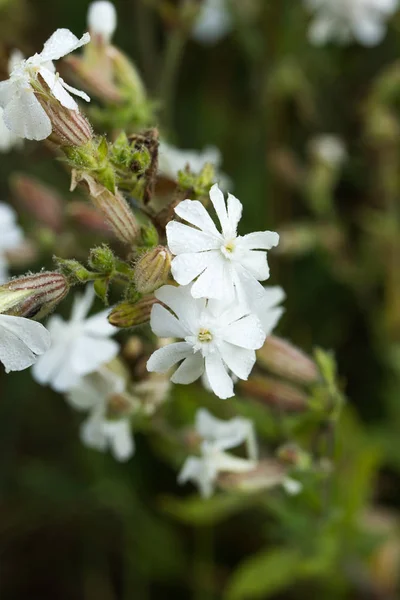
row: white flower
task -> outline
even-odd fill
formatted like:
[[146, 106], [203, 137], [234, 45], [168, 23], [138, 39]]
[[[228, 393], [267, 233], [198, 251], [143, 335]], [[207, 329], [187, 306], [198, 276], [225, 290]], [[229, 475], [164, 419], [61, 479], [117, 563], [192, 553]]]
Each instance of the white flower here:
[[255, 350], [261, 347], [265, 340], [265, 334], [257, 317], [249, 312], [243, 305], [227, 306], [222, 303], [208, 302], [204, 299], [197, 299], [192, 297], [192, 286], [183, 286], [178, 288], [171, 286], [164, 286], [155, 292], [156, 298], [169, 308], [174, 314], [158, 303], [153, 306], [151, 316], [151, 326], [154, 333], [161, 338], [180, 338], [185, 341], [172, 343], [155, 351], [147, 362], [147, 369], [151, 372], [165, 372], [179, 362], [183, 361], [170, 380], [175, 383], [188, 384], [194, 382], [205, 372], [212, 390], [218, 396], [223, 399], [234, 396], [233, 383], [228, 370], [241, 379], [247, 379], [255, 362]]
[[37, 359], [37, 357], [43, 354], [49, 349], [51, 342], [51, 338], [49, 333], [43, 325], [25, 318], [0, 314], [0, 361], [4, 364], [6, 372], [23, 370], [31, 366]]
[[127, 461], [134, 453], [134, 443], [129, 418], [125, 417], [109, 419], [107, 415], [108, 406], [113, 397], [124, 393], [126, 385], [125, 380], [104, 366], [97, 372], [86, 376], [67, 394], [67, 399], [72, 406], [79, 410], [89, 411], [89, 416], [83, 423], [81, 429], [81, 439], [86, 446], [104, 452], [109, 448], [117, 461]]
[[[226, 421], [217, 419], [205, 409], [198, 409], [196, 416], [195, 428], [202, 440], [200, 457], [191, 456], [187, 458], [178, 476], [178, 482], [183, 484], [190, 480], [197, 484], [203, 497], [208, 497], [212, 495], [219, 472], [240, 473], [250, 471], [256, 467], [257, 459], [257, 446], [252, 421], [239, 417]], [[224, 451], [238, 446], [245, 442], [249, 459], [240, 458]]]
[[315, 17], [311, 25], [309, 32], [310, 41], [317, 45], [322, 45], [331, 40], [346, 44], [354, 39], [365, 46], [373, 46], [381, 42], [386, 32], [386, 21], [397, 9], [399, 4], [398, 0], [305, 0], [307, 7], [315, 12]]
[[310, 146], [311, 150], [317, 159], [331, 167], [336, 168], [340, 167], [347, 158], [347, 154], [345, 146], [341, 139], [334, 135], [325, 134], [327, 135], [321, 135], [312, 139]]
[[117, 24], [117, 15], [116, 10], [113, 4], [106, 0], [98, 0], [100, 1], [92, 2], [89, 6], [87, 20], [90, 33], [95, 36], [99, 36], [104, 42], [109, 42], [114, 34]]
[[23, 233], [20, 227], [16, 223], [16, 215], [13, 209], [8, 205], [4, 203], [0, 203], [0, 284], [5, 282], [8, 277], [8, 271], [7, 269], [8, 263], [6, 255], [7, 251], [15, 249], [19, 247], [23, 240]]
[[52, 316], [49, 320], [47, 325], [52, 338], [52, 349], [37, 361], [33, 370], [33, 375], [36, 381], [42, 384], [48, 384], [57, 391], [64, 392], [75, 386], [81, 377], [97, 370], [102, 364], [111, 361], [117, 354], [120, 348], [115, 341], [107, 339], [118, 330], [107, 322], [107, 310], [90, 317], [86, 318], [94, 299], [94, 292], [92, 286], [88, 286], [85, 294], [75, 298], [70, 322], [65, 321], [58, 315]]
[[88, 101], [91, 101], [86, 94], [66, 84], [56, 71], [52, 61], [60, 58], [82, 46], [90, 41], [89, 33], [84, 34], [80, 40], [67, 29], [58, 29], [46, 42], [42, 52], [18, 63], [14, 66], [9, 79], [0, 83], [0, 105], [4, 110], [3, 117], [5, 125], [15, 134], [21, 137], [29, 139], [40, 140], [47, 138], [51, 133], [52, 129], [50, 119], [34, 93], [34, 86], [38, 84], [39, 75], [47, 85], [51, 94], [65, 107], [71, 110], [78, 110], [78, 106], [68, 91]]
[[[159, 158], [158, 167], [161, 175], [173, 181], [177, 181], [178, 171], [184, 171], [187, 165], [193, 173], [200, 173], [206, 164], [212, 164], [218, 172], [220, 168], [222, 163], [222, 157], [220, 152], [216, 147], [208, 146], [201, 151], [191, 150], [183, 150], [166, 143], [165, 141], [161, 141], [159, 147]], [[228, 177], [225, 174], [219, 173], [216, 175], [220, 182], [221, 186], [225, 189], [230, 182]]]
[[264, 295], [264, 290], [259, 281], [269, 278], [269, 270], [265, 251], [277, 245], [279, 241], [279, 234], [269, 231], [257, 232], [242, 236], [237, 236], [237, 227], [242, 214], [242, 204], [237, 198], [228, 193], [227, 209], [224, 196], [216, 183], [210, 190], [210, 196], [222, 228], [222, 233], [219, 232], [203, 205], [199, 201], [183, 200], [175, 209], [176, 214], [192, 226], [173, 221], [168, 224], [166, 229], [169, 248], [176, 256], [172, 262], [172, 273], [175, 280], [181, 285], [185, 285], [197, 278], [192, 288], [192, 295], [197, 298], [206, 297], [231, 302], [235, 302], [235, 290], [238, 301], [249, 305]]
[[192, 37], [199, 42], [208, 45], [213, 45], [225, 37], [231, 30], [233, 25], [232, 18], [227, 5], [227, 0], [204, 0], [202, 3], [199, 16], [192, 32]]

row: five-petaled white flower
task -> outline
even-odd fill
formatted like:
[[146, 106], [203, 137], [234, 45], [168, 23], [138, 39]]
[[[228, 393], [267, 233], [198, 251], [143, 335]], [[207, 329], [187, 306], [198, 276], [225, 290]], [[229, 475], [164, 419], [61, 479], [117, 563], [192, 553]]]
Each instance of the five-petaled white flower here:
[[[205, 409], [199, 409], [196, 414], [195, 425], [196, 432], [202, 440], [200, 448], [201, 457], [189, 456], [186, 460], [178, 476], [178, 482], [182, 484], [191, 481], [197, 484], [203, 497], [210, 497], [213, 493], [218, 474], [222, 472], [240, 473], [253, 470], [256, 466], [258, 453], [253, 424], [250, 420], [239, 417], [234, 418], [228, 421], [217, 419]], [[237, 457], [224, 451], [238, 446], [244, 443], [246, 444], [248, 459]]]
[[279, 234], [270, 231], [256, 232], [243, 236], [237, 235], [237, 227], [242, 214], [242, 203], [229, 193], [226, 207], [224, 195], [216, 183], [210, 190], [210, 198], [221, 225], [222, 233], [219, 232], [205, 208], [199, 201], [185, 200], [179, 203], [175, 211], [180, 218], [188, 222], [191, 226], [175, 221], [169, 222], [166, 229], [169, 249], [175, 256], [172, 262], [172, 273], [175, 280], [183, 286], [197, 279], [192, 287], [192, 295], [196, 298], [206, 298], [222, 300], [228, 303], [237, 301], [249, 306], [258, 298], [264, 296], [264, 290], [259, 281], [269, 278], [269, 269], [265, 252], [279, 243]]
[[13, 209], [8, 205], [4, 203], [0, 203], [0, 283], [4, 283], [8, 277], [8, 269], [7, 271], [8, 264], [6, 252], [18, 248], [21, 244], [23, 240], [23, 232], [16, 222], [16, 215]]
[[87, 20], [89, 30], [92, 36], [97, 36], [104, 42], [109, 42], [114, 34], [117, 24], [117, 15], [116, 10], [113, 4], [107, 0], [99, 0], [91, 3], [89, 6]]
[[336, 41], [342, 44], [350, 43], [353, 39], [366, 46], [373, 46], [381, 42], [386, 32], [386, 20], [398, 9], [399, 0], [305, 0], [306, 6], [315, 12], [315, 17], [311, 25], [309, 32], [310, 41], [317, 45], [323, 45], [330, 41]]
[[57, 391], [64, 392], [75, 386], [81, 377], [97, 370], [102, 364], [110, 361], [118, 354], [119, 346], [114, 340], [108, 339], [118, 330], [108, 323], [107, 316], [108, 311], [103, 311], [89, 318], [87, 316], [94, 299], [94, 292], [92, 286], [88, 286], [84, 295], [75, 298], [71, 319], [68, 323], [57, 315], [52, 316], [47, 323], [52, 339], [52, 349], [38, 360], [33, 369], [33, 375], [36, 381], [42, 384], [48, 384]]
[[25, 318], [0, 314], [0, 361], [4, 364], [6, 372], [23, 370], [31, 366], [37, 360], [38, 356], [43, 355], [50, 347], [51, 341], [51, 337], [49, 333], [43, 325]]
[[0, 105], [4, 110], [3, 117], [5, 125], [15, 134], [24, 138], [36, 140], [43, 140], [51, 134], [52, 129], [51, 122], [45, 110], [35, 95], [34, 87], [38, 85], [38, 76], [42, 79], [49, 88], [49, 93], [53, 96], [65, 107], [71, 110], [77, 110], [78, 106], [68, 91], [88, 101], [91, 99], [84, 93], [66, 84], [56, 71], [52, 61], [56, 60], [75, 50], [90, 41], [90, 36], [87, 32], [80, 40], [67, 29], [59, 29], [46, 41], [42, 52], [20, 62], [14, 66], [9, 79], [0, 83]]
[[147, 369], [151, 372], [165, 372], [179, 362], [183, 361], [170, 379], [175, 383], [188, 384], [194, 382], [205, 372], [211, 388], [216, 395], [223, 399], [234, 396], [233, 383], [228, 370], [241, 379], [247, 379], [255, 363], [255, 350], [262, 346], [266, 337], [259, 319], [241, 304], [232, 305], [193, 298], [191, 285], [182, 287], [164, 286], [155, 292], [156, 298], [169, 308], [174, 314], [158, 303], [153, 306], [151, 316], [151, 326], [154, 333], [163, 338], [181, 338], [185, 341], [172, 343], [155, 351], [147, 362]]
[[83, 443], [89, 447], [104, 452], [109, 448], [117, 461], [127, 461], [134, 453], [134, 441], [128, 416], [109, 418], [108, 413], [109, 406], [114, 397], [117, 398], [125, 393], [126, 383], [124, 379], [106, 367], [102, 367], [98, 372], [85, 376], [78, 383], [67, 395], [67, 399], [74, 408], [84, 411], [89, 411], [89, 416], [83, 423], [81, 429], [81, 438]]
[[233, 24], [231, 15], [227, 4], [227, 0], [204, 0], [201, 5], [199, 15], [192, 32], [192, 37], [202, 44], [209, 45], [213, 45], [222, 39], [231, 31]]

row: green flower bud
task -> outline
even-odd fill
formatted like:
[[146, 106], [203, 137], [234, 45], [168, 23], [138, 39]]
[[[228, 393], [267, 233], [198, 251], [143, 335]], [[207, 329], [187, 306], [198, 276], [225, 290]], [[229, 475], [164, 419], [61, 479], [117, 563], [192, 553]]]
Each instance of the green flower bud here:
[[137, 290], [144, 295], [154, 291], [166, 283], [168, 279], [170, 271], [172, 256], [170, 252], [166, 247], [159, 246], [144, 254], [138, 261], [135, 266], [134, 281]]
[[117, 305], [111, 312], [108, 318], [109, 322], [113, 325], [122, 328], [128, 328], [148, 323], [150, 320], [151, 309], [157, 300], [153, 295], [144, 297], [136, 303], [126, 302]]
[[101, 273], [110, 274], [115, 270], [116, 260], [114, 254], [110, 248], [106, 245], [102, 245], [102, 246], [94, 248], [90, 251], [89, 262], [90, 267]]
[[8, 315], [39, 319], [43, 317], [53, 310], [58, 303], [67, 295], [70, 286], [67, 279], [63, 274], [56, 272], [45, 272], [37, 274], [25, 276], [12, 280], [0, 287], [0, 313]]
[[54, 261], [55, 261], [58, 267], [62, 272], [68, 279], [71, 284], [84, 283], [93, 279], [93, 274], [76, 260], [74, 259], [63, 259], [58, 257], [54, 257]]

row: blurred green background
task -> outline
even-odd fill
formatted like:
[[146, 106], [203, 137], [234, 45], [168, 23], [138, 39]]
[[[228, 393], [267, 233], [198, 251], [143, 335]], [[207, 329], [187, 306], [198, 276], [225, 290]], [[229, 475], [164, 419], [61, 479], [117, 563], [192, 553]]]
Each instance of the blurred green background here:
[[[270, 259], [273, 282], [286, 290], [285, 313], [277, 333], [310, 353], [315, 346], [333, 349], [348, 403], [338, 427], [333, 493], [327, 504], [317, 499], [314, 481], [303, 495], [293, 498], [272, 491], [248, 498], [223, 493], [204, 503], [189, 489], [176, 486], [176, 472], [165, 459], [155, 435], [136, 434], [137, 454], [126, 465], [81, 446], [78, 435], [81, 416], [73, 412], [63, 398], [35, 384], [28, 373], [0, 375], [0, 597], [5, 600], [48, 598], [60, 600], [150, 600], [162, 598], [203, 600], [269, 598], [366, 598], [391, 599], [399, 597], [400, 547], [400, 344], [400, 113], [400, 13], [391, 20], [385, 41], [374, 49], [358, 46], [313, 48], [306, 39], [309, 16], [299, 0], [239, 0], [234, 3], [234, 29], [216, 45], [204, 46], [189, 38], [183, 45], [171, 103], [160, 119], [172, 142], [184, 149], [215, 145], [223, 155], [223, 167], [245, 207], [241, 233], [266, 228], [282, 233], [282, 246]], [[175, 4], [161, 1], [115, 0], [120, 22], [114, 40], [135, 62], [153, 98], [162, 102], [164, 59], [176, 27], [168, 9]], [[0, 50], [3, 60], [15, 46], [32, 55], [57, 27], [67, 27], [80, 36], [86, 26], [87, 0], [0, 0]], [[0, 198], [9, 199], [9, 176], [16, 171], [37, 176], [68, 198], [68, 176], [45, 148], [28, 142], [23, 150], [0, 157]], [[214, 408], [217, 404], [195, 385], [190, 391], [174, 388], [167, 410], [177, 423], [189, 423], [198, 403]], [[330, 133], [340, 137], [348, 154], [342, 165], [333, 168], [312, 153], [312, 139]], [[275, 414], [266, 407], [257, 425], [262, 440], [271, 450], [283, 439]], [[238, 399], [239, 409], [258, 419], [260, 412]], [[22, 212], [21, 221], [34, 236], [34, 226]], [[42, 258], [31, 270], [44, 265]]]

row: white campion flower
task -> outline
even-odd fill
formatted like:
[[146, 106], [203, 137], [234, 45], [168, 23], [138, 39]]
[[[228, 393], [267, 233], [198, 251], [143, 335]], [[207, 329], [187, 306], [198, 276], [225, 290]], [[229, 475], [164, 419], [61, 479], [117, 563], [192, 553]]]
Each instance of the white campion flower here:
[[118, 354], [119, 348], [118, 343], [108, 338], [117, 332], [116, 328], [109, 324], [107, 317], [108, 311], [103, 311], [91, 317], [87, 317], [95, 296], [93, 287], [89, 285], [83, 295], [77, 295], [75, 298], [70, 321], [65, 321], [58, 315], [52, 316], [47, 323], [52, 339], [52, 349], [38, 360], [33, 369], [33, 378], [42, 385], [49, 384], [55, 391], [64, 392], [75, 386], [81, 377], [97, 370], [102, 364], [110, 361]]
[[[178, 482], [182, 484], [191, 481], [197, 485], [203, 497], [210, 497], [214, 490], [219, 473], [241, 473], [253, 470], [257, 466], [258, 452], [253, 423], [248, 419], [236, 417], [228, 421], [218, 419], [204, 409], [199, 409], [196, 414], [195, 425], [195, 430], [202, 440], [200, 448], [201, 456], [188, 456], [178, 476]], [[237, 457], [225, 451], [237, 447], [245, 442], [248, 458], [246, 459]]]
[[98, 36], [103, 42], [108, 43], [111, 39], [117, 27], [117, 15], [116, 10], [113, 4], [106, 0], [99, 0], [95, 2], [92, 2], [89, 6], [87, 19], [88, 28], [92, 36]]
[[237, 235], [237, 227], [242, 214], [242, 204], [235, 196], [228, 194], [227, 206], [222, 192], [216, 183], [210, 190], [210, 198], [221, 225], [222, 233], [219, 232], [205, 208], [199, 201], [185, 200], [179, 203], [175, 209], [177, 216], [189, 223], [188, 225], [175, 221], [168, 222], [166, 230], [169, 249], [175, 255], [171, 268], [174, 279], [183, 286], [197, 279], [192, 287], [192, 295], [196, 298], [208, 298], [220, 300], [230, 303], [236, 300], [250, 306], [256, 299], [264, 297], [264, 287], [258, 282], [269, 278], [269, 272], [266, 251], [277, 245], [279, 241], [279, 234], [270, 231], [256, 232], [243, 236]]
[[262, 346], [266, 337], [259, 319], [241, 304], [232, 305], [193, 298], [191, 285], [182, 287], [164, 286], [155, 292], [156, 298], [169, 308], [156, 304], [152, 308], [150, 325], [154, 333], [161, 338], [179, 338], [185, 341], [171, 343], [155, 351], [146, 365], [149, 372], [166, 372], [179, 362], [183, 361], [171, 378], [172, 383], [190, 384], [205, 373], [211, 389], [218, 397], [225, 399], [234, 395], [233, 382], [228, 370], [241, 379], [247, 379], [254, 365], [256, 359], [255, 350]]
[[346, 44], [354, 40], [365, 46], [374, 46], [380, 43], [386, 34], [386, 21], [397, 9], [399, 5], [399, 0], [305, 0], [306, 6], [316, 14], [309, 30], [309, 40], [316, 45], [323, 45], [330, 41], [336, 41], [342, 44]]
[[50, 348], [51, 340], [50, 334], [42, 324], [22, 317], [12, 316], [0, 314], [0, 360], [3, 364], [7, 373], [11, 371], [21, 371], [33, 365], [39, 356], [44, 354]]
[[67, 29], [58, 29], [45, 43], [42, 52], [16, 64], [12, 70], [9, 79], [0, 83], [0, 107], [4, 109], [3, 116], [5, 125], [15, 134], [26, 139], [39, 140], [46, 139], [51, 133], [52, 129], [51, 120], [35, 95], [35, 86], [39, 86], [38, 77], [42, 78], [49, 89], [49, 93], [59, 101], [61, 105], [70, 110], [79, 110], [76, 102], [68, 92], [72, 93], [87, 101], [91, 100], [85, 93], [66, 84], [56, 71], [52, 61], [57, 60], [91, 41], [88, 33], [84, 34], [80, 40], [71, 32]]
[[108, 418], [108, 408], [114, 397], [124, 394], [126, 386], [125, 379], [104, 366], [97, 372], [86, 376], [79, 381], [75, 387], [71, 389], [67, 395], [67, 400], [75, 409], [90, 412], [88, 417], [81, 425], [81, 437], [82, 443], [91, 448], [104, 452], [109, 448], [116, 461], [125, 461], [133, 456], [135, 448], [129, 418], [125, 416], [112, 419]]
[[197, 41], [205, 45], [214, 45], [226, 36], [231, 30], [233, 26], [232, 17], [226, 0], [203, 0], [198, 18], [192, 31], [192, 37]]
[[16, 213], [10, 206], [4, 203], [0, 203], [0, 284], [5, 282], [8, 278], [8, 270], [7, 251], [15, 249], [21, 245], [24, 236], [22, 230], [16, 223]]

